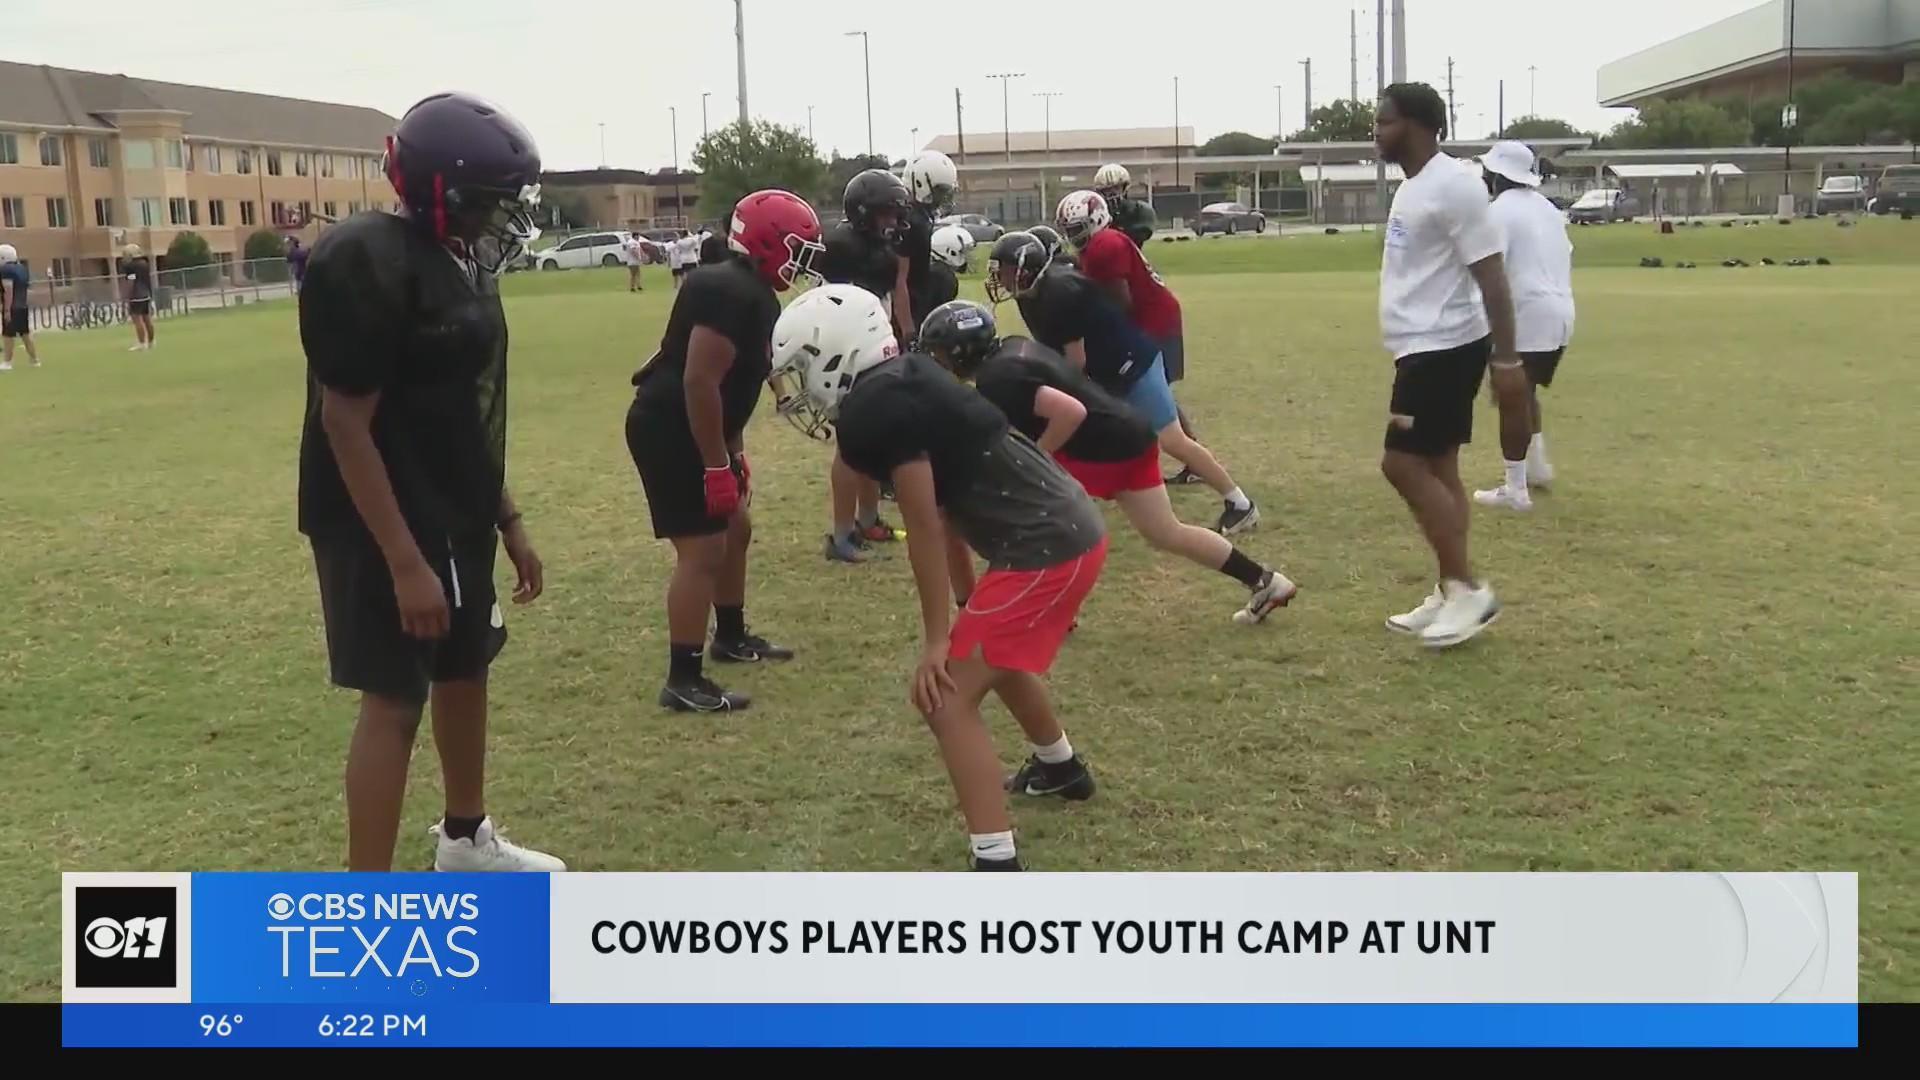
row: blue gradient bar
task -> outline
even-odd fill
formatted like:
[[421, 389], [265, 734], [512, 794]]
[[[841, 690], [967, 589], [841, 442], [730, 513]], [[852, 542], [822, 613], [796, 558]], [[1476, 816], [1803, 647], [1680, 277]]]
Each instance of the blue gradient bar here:
[[[1674, 1005], [1437, 1004], [1299, 1005], [900, 1005], [896, 1004], [672, 1005], [471, 1004], [412, 1008], [397, 1003], [367, 1008], [251, 1003], [231, 1005], [67, 1005], [62, 1008], [63, 1044], [72, 1047], [284, 1046], [657, 1047], [1646, 1047], [1855, 1047], [1858, 1043], [1858, 1006], [1850, 1004]], [[360, 1017], [371, 1017], [370, 1034], [347, 1036]], [[424, 1018], [424, 1034], [406, 1018]], [[217, 1034], [223, 1017], [228, 1035]]]

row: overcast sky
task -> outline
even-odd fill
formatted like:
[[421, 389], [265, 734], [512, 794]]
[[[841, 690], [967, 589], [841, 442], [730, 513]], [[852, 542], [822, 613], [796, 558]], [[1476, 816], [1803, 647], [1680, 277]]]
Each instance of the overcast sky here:
[[[493, 98], [532, 128], [550, 169], [600, 165], [602, 123], [608, 165], [657, 169], [674, 157], [669, 107], [677, 107], [681, 163], [701, 133], [701, 93], [708, 90], [708, 124], [716, 128], [737, 116], [733, 0], [113, 0], [31, 0], [8, 5], [0, 51], [5, 59], [366, 105], [397, 115], [414, 100], [439, 89], [467, 89]], [[1276, 123], [1275, 83], [1283, 83], [1287, 130], [1302, 127], [1303, 59], [1313, 59], [1314, 98], [1323, 102], [1349, 93], [1348, 5], [1323, 0], [1280, 0], [1242, 5], [1125, 4], [1082, 0], [746, 0], [750, 106], [755, 116], [806, 127], [809, 104], [822, 151], [861, 152], [868, 144], [860, 40], [845, 31], [871, 32], [874, 148], [896, 158], [954, 127], [954, 88], [962, 90], [969, 131], [999, 130], [1003, 121], [998, 72], [1024, 72], [1009, 88], [1013, 129], [1042, 127], [1041, 91], [1051, 91], [1054, 128], [1172, 125], [1174, 78], [1180, 78], [1180, 120], [1204, 138], [1231, 129], [1271, 135]], [[1584, 126], [1607, 127], [1622, 115], [1595, 106], [1595, 71], [1607, 61], [1755, 5], [1758, 0], [1407, 0], [1409, 76], [1445, 88], [1447, 56], [1455, 58], [1455, 89], [1462, 129], [1482, 133], [1495, 125], [1498, 80], [1505, 79], [1508, 117], [1529, 110], [1529, 67], [1537, 67], [1537, 110]], [[1374, 92], [1373, 5], [1359, 6], [1361, 95]]]

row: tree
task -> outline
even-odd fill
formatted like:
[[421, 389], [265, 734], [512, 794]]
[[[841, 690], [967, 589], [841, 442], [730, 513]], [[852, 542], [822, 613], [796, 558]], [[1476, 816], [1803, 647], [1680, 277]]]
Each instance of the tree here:
[[543, 194], [542, 204], [550, 208], [556, 218], [555, 225], [565, 227], [588, 227], [595, 224], [588, 199], [580, 192], [562, 188]]
[[742, 196], [766, 188], [784, 189], [804, 196], [820, 191], [827, 181], [827, 168], [802, 129], [758, 120], [746, 125], [730, 123], [704, 137], [693, 151], [692, 160], [702, 174], [699, 181], [699, 215], [708, 219], [725, 219]]
[[1197, 155], [1203, 157], [1264, 155], [1273, 153], [1277, 145], [1277, 140], [1255, 136], [1244, 132], [1234, 131], [1220, 134], [1208, 140], [1198, 148]]
[[875, 168], [888, 169], [888, 161], [881, 155], [856, 155], [852, 157], [841, 157], [836, 151], [826, 167], [826, 179], [819, 190], [816, 206], [836, 209], [841, 207], [847, 183], [858, 173]]
[[281, 282], [287, 280], [288, 273], [284, 258], [286, 251], [286, 244], [280, 234], [271, 229], [261, 228], [249, 235], [244, 245], [243, 254], [249, 265], [248, 269], [249, 275], [253, 280], [263, 282]]
[[213, 261], [213, 255], [207, 241], [196, 233], [185, 231], [176, 235], [166, 251], [165, 260], [169, 270], [182, 271], [185, 284], [189, 286], [204, 286], [212, 283], [216, 274], [210, 267]]
[[1566, 121], [1555, 118], [1536, 116], [1525, 116], [1513, 120], [1499, 136], [1504, 139], [1521, 140], [1559, 138], [1592, 137], [1592, 133], [1582, 131]]
[[1684, 99], [1673, 101], [1655, 101], [1642, 108], [1636, 117], [1618, 124], [1610, 133], [1611, 145], [1624, 149], [1712, 147], [1746, 145], [1750, 132], [1747, 124], [1717, 104], [1699, 99]]
[[1373, 139], [1375, 111], [1373, 104], [1361, 101], [1341, 99], [1313, 110], [1308, 127], [1289, 136], [1289, 142], [1365, 142]]
[[1846, 145], [1885, 144], [1920, 141], [1920, 82], [1905, 85], [1879, 87], [1869, 94], [1831, 110], [1806, 131], [1806, 141], [1820, 145]]

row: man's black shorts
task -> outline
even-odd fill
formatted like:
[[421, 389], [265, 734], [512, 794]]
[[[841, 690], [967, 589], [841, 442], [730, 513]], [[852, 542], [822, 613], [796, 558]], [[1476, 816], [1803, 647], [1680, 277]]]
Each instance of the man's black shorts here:
[[25, 337], [31, 334], [30, 317], [29, 308], [18, 308], [6, 314], [3, 327], [0, 331], [0, 335], [9, 338]]
[[136, 299], [128, 301], [128, 312], [130, 316], [151, 316], [153, 309], [153, 299], [147, 299]]
[[1523, 365], [1531, 383], [1539, 387], [1550, 387], [1565, 350], [1565, 346], [1548, 352], [1528, 352], [1522, 354]]
[[392, 582], [385, 559], [369, 536], [314, 538], [312, 542], [322, 604], [332, 681], [339, 686], [420, 704], [426, 703], [431, 682], [471, 679], [483, 675], [508, 638], [492, 578], [499, 540], [492, 532], [453, 544], [451, 551], [423, 552], [440, 577], [449, 605], [449, 632], [445, 638], [430, 642], [410, 637], [402, 631]]
[[671, 272], [673, 277], [684, 277], [697, 267], [693, 265], [683, 265], [673, 268]]
[[1433, 457], [1446, 455], [1459, 446], [1471, 442], [1474, 406], [1491, 354], [1491, 337], [1446, 351], [1412, 354], [1397, 360], [1385, 444], [1387, 449]]
[[[706, 509], [703, 460], [684, 415], [659, 407], [649, 408], [637, 398], [626, 419], [626, 436], [630, 454], [639, 473], [656, 538], [667, 539], [714, 535], [726, 531], [729, 519], [710, 517]], [[739, 473], [737, 460], [733, 468]]]

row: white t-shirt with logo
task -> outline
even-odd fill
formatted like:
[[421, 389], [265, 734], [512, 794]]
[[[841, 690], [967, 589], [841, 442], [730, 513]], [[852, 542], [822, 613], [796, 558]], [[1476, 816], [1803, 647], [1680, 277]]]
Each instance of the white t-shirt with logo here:
[[1438, 153], [1414, 176], [1401, 184], [1393, 199], [1387, 227], [1380, 286], [1380, 318], [1384, 343], [1396, 359], [1418, 353], [1444, 351], [1473, 343], [1491, 333], [1480, 292], [1468, 267], [1501, 251], [1501, 236], [1491, 217], [1487, 192], [1479, 168]]
[[1575, 315], [1571, 278], [1571, 247], [1565, 215], [1535, 189], [1523, 188], [1506, 191], [1493, 201], [1490, 214], [1502, 234], [1504, 262], [1515, 306], [1517, 349], [1523, 353], [1551, 352], [1565, 347], [1571, 340]]

